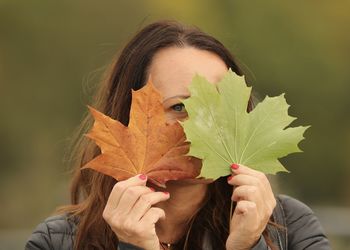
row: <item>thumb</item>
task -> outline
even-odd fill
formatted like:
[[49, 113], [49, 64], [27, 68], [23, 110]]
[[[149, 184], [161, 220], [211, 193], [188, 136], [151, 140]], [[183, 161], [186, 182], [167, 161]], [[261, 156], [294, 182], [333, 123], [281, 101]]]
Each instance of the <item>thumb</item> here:
[[239, 224], [241, 220], [244, 220], [246, 224], [255, 223], [255, 218], [257, 214], [256, 211], [256, 205], [254, 202], [243, 200], [239, 201], [238, 201], [234, 212], [233, 214], [231, 223], [237, 224], [235, 223], [238, 223]]

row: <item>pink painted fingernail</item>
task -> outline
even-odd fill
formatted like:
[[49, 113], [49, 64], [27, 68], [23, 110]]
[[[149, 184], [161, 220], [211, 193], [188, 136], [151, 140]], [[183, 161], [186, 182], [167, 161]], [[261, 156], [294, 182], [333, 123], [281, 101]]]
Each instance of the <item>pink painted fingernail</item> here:
[[164, 191], [163, 193], [166, 195], [169, 195], [169, 192]]
[[152, 187], [149, 187], [149, 189], [153, 192], [156, 190]]
[[228, 176], [227, 181], [229, 181], [233, 178], [232, 174], [231, 176]]
[[234, 163], [232, 164], [231, 165], [231, 169], [236, 170], [239, 168], [239, 165]]
[[147, 178], [147, 176], [143, 174], [139, 175], [139, 178], [142, 180], [146, 180]]

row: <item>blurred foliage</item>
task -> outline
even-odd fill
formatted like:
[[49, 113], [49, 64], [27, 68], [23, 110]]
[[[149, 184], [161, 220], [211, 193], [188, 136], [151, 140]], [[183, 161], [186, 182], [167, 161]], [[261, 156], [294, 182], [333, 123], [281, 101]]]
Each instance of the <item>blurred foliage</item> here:
[[1, 207], [0, 228], [32, 227], [52, 212], [55, 207], [68, 202], [69, 166], [65, 160], [70, 138], [86, 111], [86, 107], [102, 72], [111, 59], [140, 28], [154, 20], [171, 18], [195, 25], [218, 38], [234, 53], [248, 76], [249, 82], [261, 96], [277, 95], [285, 91], [287, 100], [291, 105], [290, 113], [299, 118], [295, 124], [313, 125], [306, 133], [306, 140], [300, 144], [305, 153], [291, 155], [282, 161], [292, 173], [278, 175], [278, 182], [281, 190], [311, 204], [327, 204], [350, 205], [350, 114], [349, 110], [350, 76], [350, 33], [348, 28], [350, 24], [350, 2], [337, 0], [281, 1], [274, 0], [258, 1], [211, 1], [207, 0], [183, 1], [139, 0], [98, 2], [89, 0], [79, 1], [0, 0], [0, 108], [2, 116], [0, 127], [0, 157], [1, 161], [0, 190]]

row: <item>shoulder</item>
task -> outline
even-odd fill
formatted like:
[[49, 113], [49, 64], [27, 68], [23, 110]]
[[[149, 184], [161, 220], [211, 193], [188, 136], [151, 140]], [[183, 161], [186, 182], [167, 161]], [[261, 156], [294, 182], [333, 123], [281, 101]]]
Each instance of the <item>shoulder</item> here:
[[69, 217], [65, 214], [61, 214], [63, 215], [57, 215], [46, 218], [44, 222], [40, 223], [34, 231], [33, 234], [37, 233], [50, 234], [50, 235], [57, 234], [75, 235], [76, 226], [75, 221], [73, 218]]
[[300, 201], [296, 199], [286, 195], [278, 195], [277, 198], [283, 208], [283, 209], [287, 223], [292, 223], [306, 216], [306, 217], [314, 215], [313, 214], [313, 212], [310, 207], [307, 206], [307, 205]]
[[72, 249], [73, 245], [76, 228], [76, 221], [73, 217], [69, 217], [65, 214], [52, 216], [48, 218], [37, 226], [28, 240], [25, 248], [26, 250], [39, 249]]
[[287, 237], [289, 249], [330, 249], [329, 242], [319, 221], [317, 217], [313, 212], [310, 207], [298, 200], [294, 198], [290, 197], [286, 195], [278, 195], [277, 199], [282, 208], [286, 226], [287, 232]]
[[63, 215], [57, 215], [49, 217], [42, 223], [38, 225], [37, 229], [33, 232], [43, 232], [43, 231], [47, 232], [51, 234], [67, 234], [71, 235], [75, 234], [76, 226], [76, 222], [73, 217], [69, 217], [65, 214], [61, 214]]

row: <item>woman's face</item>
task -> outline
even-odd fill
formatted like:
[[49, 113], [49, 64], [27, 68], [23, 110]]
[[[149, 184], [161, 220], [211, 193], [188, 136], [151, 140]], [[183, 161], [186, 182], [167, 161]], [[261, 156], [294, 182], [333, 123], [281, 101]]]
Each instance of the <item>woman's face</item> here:
[[[176, 47], [170, 47], [159, 50], [154, 56], [149, 69], [148, 80], [152, 80], [153, 84], [159, 91], [163, 98], [163, 103], [166, 115], [169, 122], [186, 119], [187, 113], [181, 100], [189, 97], [188, 85], [189, 85], [195, 75], [198, 74], [206, 78], [209, 82], [216, 83], [221, 80], [221, 79], [228, 69], [223, 60], [218, 56], [212, 52], [191, 47], [180, 48]], [[207, 184], [211, 182], [210, 180], [199, 179], [178, 181], [176, 183], [168, 182], [167, 186], [177, 185], [200, 184]], [[199, 168], [202, 162], [198, 159], [194, 159], [193, 165]]]
[[170, 47], [159, 50], [154, 56], [148, 72], [148, 80], [151, 80], [163, 97], [163, 103], [166, 114], [169, 121], [182, 120], [188, 116], [180, 100], [189, 97], [188, 85], [189, 85], [196, 73], [206, 78], [210, 82], [215, 83], [221, 80], [221, 79], [228, 69], [225, 63], [219, 56], [212, 52], [191, 47], [177, 48], [179, 47]]

